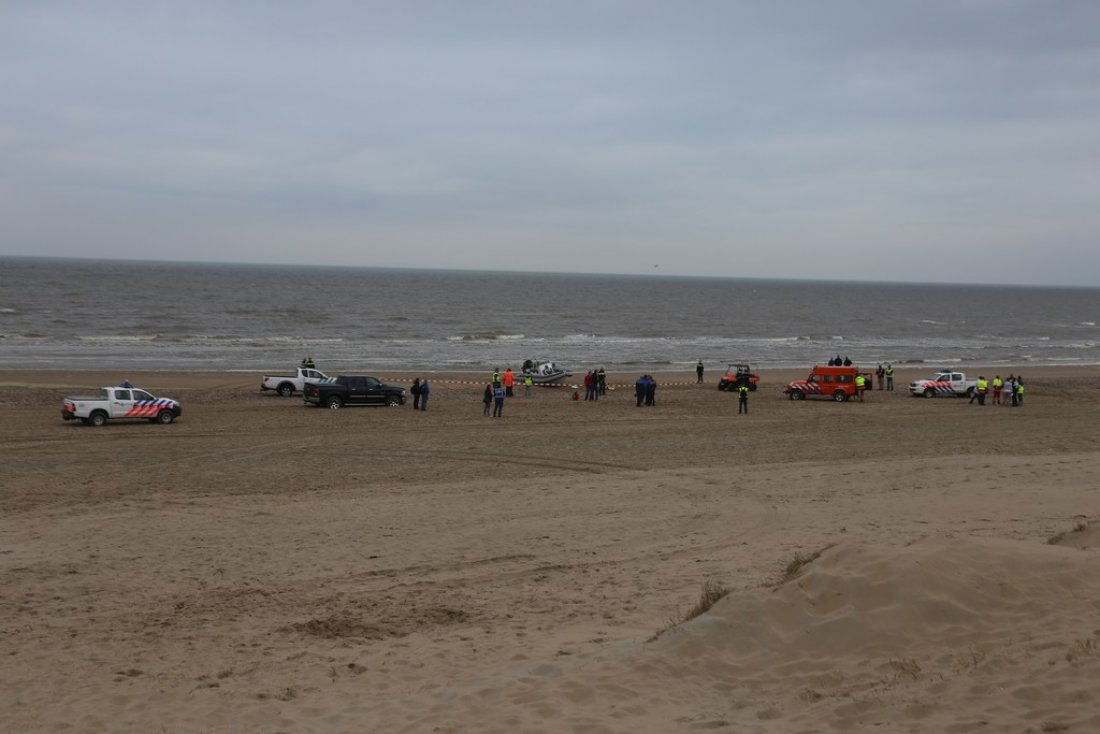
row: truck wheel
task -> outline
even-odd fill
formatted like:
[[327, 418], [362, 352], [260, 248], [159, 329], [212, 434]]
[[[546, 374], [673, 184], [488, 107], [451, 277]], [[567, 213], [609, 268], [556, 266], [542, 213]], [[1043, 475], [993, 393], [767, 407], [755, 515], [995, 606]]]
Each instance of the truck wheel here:
[[834, 392], [832, 397], [835, 402], [846, 402], [849, 396], [840, 390]]
[[277, 389], [278, 394], [283, 397], [289, 397], [293, 395], [294, 390], [294, 386], [290, 383], [284, 382], [279, 385]]
[[399, 407], [401, 404], [399, 397], [395, 395], [392, 395], [387, 398], [386, 405], [390, 407]]
[[935, 389], [928, 387], [930, 388], [925, 388], [922, 395], [926, 398], [932, 398], [935, 394]]
[[805, 397], [804, 393], [801, 390], [795, 389], [790, 392], [790, 400], [803, 400]]
[[108, 417], [106, 413], [102, 411], [95, 411], [88, 417], [89, 424], [96, 427], [100, 427], [106, 424]]
[[333, 410], [337, 410], [343, 407], [342, 399], [337, 396], [332, 396], [327, 400], [326, 404], [329, 409]]
[[172, 411], [166, 409], [159, 412], [156, 417], [157, 422], [164, 425], [171, 424], [174, 420], [175, 417]]

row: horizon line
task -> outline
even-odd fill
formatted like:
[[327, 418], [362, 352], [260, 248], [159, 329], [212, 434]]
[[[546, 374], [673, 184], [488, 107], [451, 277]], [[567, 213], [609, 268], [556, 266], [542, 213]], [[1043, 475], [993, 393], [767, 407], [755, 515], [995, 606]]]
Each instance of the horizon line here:
[[803, 278], [789, 277], [700, 275], [657, 273], [583, 272], [536, 270], [502, 270], [478, 268], [433, 268], [402, 266], [382, 266], [335, 264], [313, 264], [290, 262], [213, 261], [205, 260], [178, 260], [139, 258], [0, 254], [0, 260], [51, 261], [64, 261], [94, 263], [122, 263], [160, 265], [277, 268], [295, 268], [319, 270], [346, 269], [370, 271], [459, 273], [466, 274], [571, 276], [576, 277], [642, 278], [692, 280], [712, 280], [806, 283], [824, 284], [895, 285], [937, 287], [1018, 288], [1091, 290], [1099, 289], [1100, 285], [1038, 284], [1032, 283], [984, 283], [960, 281], [875, 280], [851, 278]]

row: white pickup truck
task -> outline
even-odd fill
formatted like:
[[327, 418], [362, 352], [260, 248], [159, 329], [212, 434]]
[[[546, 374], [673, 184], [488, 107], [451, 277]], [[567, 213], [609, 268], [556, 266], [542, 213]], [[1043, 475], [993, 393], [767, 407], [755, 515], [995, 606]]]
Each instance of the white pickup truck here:
[[155, 423], [169, 424], [181, 416], [181, 407], [178, 402], [169, 398], [158, 398], [141, 389], [121, 387], [103, 387], [97, 396], [67, 397], [63, 399], [62, 417], [65, 421], [80, 420], [86, 425], [102, 426], [110, 419], [145, 419]]
[[950, 395], [961, 397], [970, 397], [976, 389], [977, 381], [968, 379], [964, 373], [945, 370], [910, 383], [909, 390], [914, 397], [922, 396], [928, 398], [937, 396]]
[[298, 367], [295, 375], [266, 375], [262, 377], [260, 387], [262, 391], [273, 390], [283, 397], [291, 397], [295, 391], [303, 393], [305, 384], [313, 382], [327, 382], [333, 380], [318, 369]]

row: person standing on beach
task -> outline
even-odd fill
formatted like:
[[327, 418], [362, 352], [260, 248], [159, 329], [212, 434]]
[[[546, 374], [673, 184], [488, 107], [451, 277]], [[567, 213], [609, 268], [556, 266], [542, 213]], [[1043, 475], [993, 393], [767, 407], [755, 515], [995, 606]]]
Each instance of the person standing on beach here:
[[980, 406], [984, 406], [985, 402], [985, 398], [988, 388], [988, 383], [984, 376], [980, 375], [979, 374], [974, 391], [971, 396], [970, 401], [971, 405], [976, 399]]
[[430, 392], [429, 380], [425, 379], [421, 381], [420, 388], [421, 392], [420, 401], [420, 411], [427, 411], [428, 400]]
[[596, 373], [597, 391], [597, 395], [606, 395], [607, 390], [606, 383], [606, 372], [603, 366], [598, 368]]
[[884, 389], [884, 384], [885, 370], [880, 362], [876, 370], [875, 374], [877, 381], [877, 389], [881, 391]]
[[655, 394], [657, 387], [657, 383], [654, 377], [648, 374], [647, 377], [645, 392], [645, 404], [650, 407], [655, 406]]
[[493, 413], [493, 417], [502, 417], [502, 411], [505, 399], [505, 391], [503, 387], [498, 384], [493, 390], [494, 406]]
[[1024, 385], [1021, 377], [1017, 375], [1016, 381], [1016, 385], [1013, 404], [1018, 406], [1022, 405], [1024, 394]]
[[594, 374], [590, 371], [585, 374], [583, 382], [585, 389], [585, 395], [584, 400], [587, 401], [593, 400], [594, 386]]
[[646, 376], [642, 375], [636, 380], [635, 387], [636, 403], [637, 407], [641, 407], [645, 398], [646, 390]]
[[530, 397], [533, 384], [533, 377], [529, 374], [525, 374], [523, 380], [524, 387], [525, 391], [525, 397]]
[[420, 378], [415, 378], [410, 388], [410, 392], [413, 398], [413, 410], [419, 410], [421, 394], [421, 389]]
[[995, 375], [991, 383], [992, 391], [992, 404], [1001, 404], [1001, 394], [1003, 389], [1004, 383], [999, 375]]
[[490, 416], [490, 410], [494, 397], [492, 384], [487, 384], [483, 394], [483, 403], [484, 407], [483, 414], [486, 418]]
[[891, 364], [887, 364], [885, 369], [885, 373], [887, 384], [886, 391], [894, 391], [894, 370]]
[[704, 365], [701, 359], [696, 364], [697, 384], [702, 384], [704, 380], [703, 378], [704, 374]]
[[855, 378], [855, 389], [860, 402], [864, 402], [864, 394], [866, 387], [866, 378], [862, 373], [858, 373]]
[[738, 414], [748, 414], [748, 400], [750, 389], [746, 382], [742, 381], [738, 387]]
[[502, 380], [506, 393], [506, 397], [513, 397], [514, 395], [513, 389], [515, 380], [514, 374], [510, 367], [507, 367]]

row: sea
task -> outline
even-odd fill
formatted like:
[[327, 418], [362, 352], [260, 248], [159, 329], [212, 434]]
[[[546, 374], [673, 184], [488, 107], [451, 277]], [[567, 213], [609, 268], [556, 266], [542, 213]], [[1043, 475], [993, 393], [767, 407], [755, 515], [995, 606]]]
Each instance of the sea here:
[[383, 374], [389, 371], [479, 371], [520, 366], [525, 360], [550, 361], [576, 372], [603, 366], [609, 371], [692, 371], [699, 359], [712, 371], [738, 361], [765, 368], [809, 367], [840, 355], [862, 366], [939, 367], [1100, 364], [1100, 289], [745, 279], [738, 278], [493, 272], [16, 258], [0, 258], [0, 369], [255, 371], [284, 372], [311, 356], [322, 370]]

